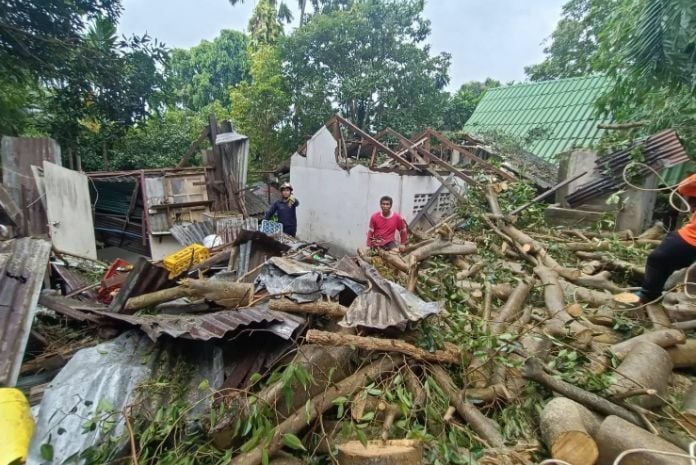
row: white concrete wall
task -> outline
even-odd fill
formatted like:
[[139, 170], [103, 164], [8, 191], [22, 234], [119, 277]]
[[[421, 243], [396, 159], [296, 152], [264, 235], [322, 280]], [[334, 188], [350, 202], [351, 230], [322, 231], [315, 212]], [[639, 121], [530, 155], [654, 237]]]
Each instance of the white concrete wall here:
[[379, 199], [386, 194], [394, 199], [393, 210], [401, 214], [408, 223], [413, 218], [414, 194], [433, 194], [440, 186], [438, 180], [430, 176], [410, 176], [372, 171], [361, 164], [347, 171], [337, 165], [335, 153], [337, 144], [326, 127], [322, 127], [307, 144], [307, 156], [293, 155], [291, 159], [290, 180], [300, 204], [297, 210], [299, 238], [326, 244], [336, 252], [355, 253], [356, 248], [365, 247], [369, 217], [379, 209]]

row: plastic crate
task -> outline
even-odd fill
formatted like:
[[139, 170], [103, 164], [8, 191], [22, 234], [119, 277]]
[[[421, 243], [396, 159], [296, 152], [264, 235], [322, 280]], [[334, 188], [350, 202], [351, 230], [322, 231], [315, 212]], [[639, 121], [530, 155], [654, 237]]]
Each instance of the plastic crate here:
[[283, 231], [283, 227], [282, 223], [266, 220], [262, 220], [261, 225], [259, 231], [273, 237], [282, 235]]
[[162, 262], [163, 266], [169, 273], [169, 278], [172, 279], [187, 271], [190, 267], [199, 263], [209, 258], [210, 254], [209, 250], [205, 247], [199, 244], [193, 244], [165, 257]]

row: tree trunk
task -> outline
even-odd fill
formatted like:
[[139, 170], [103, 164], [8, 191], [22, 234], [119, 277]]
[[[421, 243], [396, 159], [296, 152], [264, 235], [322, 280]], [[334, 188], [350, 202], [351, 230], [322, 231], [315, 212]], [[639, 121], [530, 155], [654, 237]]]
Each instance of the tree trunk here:
[[299, 304], [287, 299], [273, 300], [269, 304], [269, 309], [291, 313], [311, 314], [327, 316], [337, 318], [341, 318], [346, 315], [348, 309], [336, 302], [319, 301]]
[[[652, 323], [653, 330], [657, 330], [666, 329], [672, 327], [672, 323], [663, 306], [658, 303], [656, 304], [649, 304], [646, 306], [646, 310], [648, 317]], [[686, 328], [677, 328], [680, 329], [688, 329]]]
[[473, 242], [459, 243], [454, 243], [440, 239], [417, 249], [407, 256], [409, 260], [412, 258], [419, 262], [436, 255], [469, 255], [476, 252], [476, 246]]
[[[599, 449], [598, 465], [614, 465], [617, 458], [621, 453], [630, 449], [649, 449], [667, 452], [674, 454], [686, 454], [683, 450], [659, 437], [633, 425], [619, 417], [611, 415], [603, 421], [595, 438]], [[628, 455], [620, 461], [620, 465], [689, 465], [691, 460], [674, 456], [668, 456], [647, 452], [639, 452]]]
[[456, 274], [456, 280], [464, 280], [474, 275], [484, 268], [485, 264], [481, 261], [475, 263], [470, 265], [465, 269]]
[[584, 423], [583, 416], [579, 410], [583, 409], [587, 421], [591, 421], [595, 428], [589, 428], [597, 430], [601, 422], [591, 412], [581, 405], [567, 398], [559, 397], [553, 399], [547, 403], [540, 415], [540, 424], [542, 439], [550, 451], [553, 458], [563, 460], [573, 465], [594, 465], [598, 456], [598, 450], [596, 444]]
[[454, 383], [447, 372], [441, 366], [432, 366], [432, 373], [435, 380], [457, 410], [459, 414], [471, 427], [476, 433], [492, 447], [500, 448], [504, 447], [504, 440], [496, 424], [484, 415], [472, 404], [466, 401], [460, 391], [455, 387]]
[[333, 406], [333, 401], [339, 397], [348, 397], [358, 389], [366, 384], [369, 380], [374, 379], [386, 372], [393, 370], [402, 362], [398, 359], [383, 358], [363, 368], [351, 376], [335, 384], [329, 385], [326, 390], [309, 401], [309, 405], [298, 410], [275, 428], [273, 436], [268, 444], [263, 444], [248, 452], [238, 455], [231, 461], [229, 465], [259, 465], [262, 460], [262, 453], [264, 448], [271, 457], [283, 447], [283, 436], [288, 433], [297, 434], [320, 415]]
[[125, 309], [131, 312], [141, 309], [154, 306], [158, 304], [171, 301], [179, 298], [193, 295], [193, 290], [181, 286], [176, 286], [176, 287], [165, 289], [131, 298], [126, 302]]
[[643, 341], [633, 345], [630, 351], [620, 365], [616, 368], [617, 382], [609, 388], [608, 392], [613, 396], [624, 394], [645, 389], [654, 389], [658, 395], [642, 395], [632, 396], [629, 401], [647, 408], [652, 408], [662, 404], [661, 398], [665, 398], [673, 367], [670, 356], [662, 347], [650, 342]]
[[612, 294], [604, 291], [599, 291], [579, 286], [564, 280], [560, 278], [559, 282], [568, 301], [573, 302], [580, 301], [595, 306], [601, 306], [605, 305], [610, 306], [614, 306], [615, 302], [614, 302]]
[[681, 330], [673, 329], [663, 329], [661, 330], [647, 332], [638, 336], [631, 338], [617, 344], [611, 345], [610, 350], [616, 357], [621, 359], [629, 353], [635, 345], [645, 341], [653, 343], [663, 348], [668, 348], [680, 344], [684, 344], [686, 340], [686, 336]]
[[422, 461], [423, 450], [422, 445], [419, 441], [405, 439], [403, 440], [375, 441], [369, 441], [365, 447], [360, 441], [351, 441], [338, 446], [337, 461], [339, 465], [420, 465]]
[[349, 346], [370, 351], [395, 352], [404, 354], [419, 361], [427, 361], [439, 363], [443, 363], [462, 364], [462, 353], [457, 349], [453, 347], [449, 347], [445, 350], [438, 350], [433, 352], [429, 352], [400, 340], [358, 336], [343, 334], [339, 334], [323, 331], [310, 329], [305, 336], [307, 342], [327, 346]]

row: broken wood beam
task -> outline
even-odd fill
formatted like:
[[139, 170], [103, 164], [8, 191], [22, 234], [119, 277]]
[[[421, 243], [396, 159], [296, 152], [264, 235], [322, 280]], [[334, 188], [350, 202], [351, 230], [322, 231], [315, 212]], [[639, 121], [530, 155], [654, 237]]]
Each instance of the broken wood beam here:
[[437, 350], [433, 352], [429, 352], [413, 345], [400, 340], [340, 334], [325, 331], [310, 329], [306, 334], [305, 338], [308, 343], [330, 346], [349, 346], [370, 351], [395, 352], [403, 354], [420, 361], [427, 361], [441, 363], [461, 364], [463, 360], [463, 355], [459, 350], [453, 347], [449, 347], [445, 350]]

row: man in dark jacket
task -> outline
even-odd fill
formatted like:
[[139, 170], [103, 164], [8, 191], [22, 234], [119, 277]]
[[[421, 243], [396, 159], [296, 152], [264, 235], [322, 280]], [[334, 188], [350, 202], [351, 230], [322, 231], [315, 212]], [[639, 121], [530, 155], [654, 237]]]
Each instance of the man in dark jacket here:
[[297, 228], [296, 209], [299, 205], [299, 201], [292, 195], [293, 189], [289, 183], [283, 183], [280, 188], [282, 198], [272, 204], [264, 219], [269, 220], [275, 215], [277, 217], [277, 221], [283, 225], [283, 233], [295, 237]]

